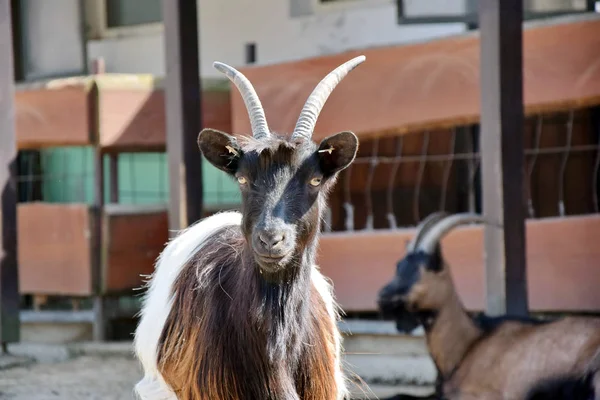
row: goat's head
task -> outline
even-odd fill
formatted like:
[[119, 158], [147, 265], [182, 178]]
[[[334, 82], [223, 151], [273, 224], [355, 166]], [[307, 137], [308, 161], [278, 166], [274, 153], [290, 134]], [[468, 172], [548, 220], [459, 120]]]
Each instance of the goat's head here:
[[354, 133], [347, 131], [335, 134], [324, 139], [318, 144], [312, 141], [312, 134], [318, 117], [328, 97], [339, 82], [353, 69], [366, 59], [361, 55], [341, 65], [326, 76], [317, 86], [306, 101], [293, 132], [289, 138], [273, 134], [269, 129], [261, 103], [252, 85], [244, 75], [230, 66], [218, 62], [213, 65], [231, 80], [239, 90], [249, 114], [253, 136], [235, 136], [211, 129], [205, 129], [199, 134], [198, 145], [205, 158], [213, 165], [236, 179], [242, 193], [242, 230], [258, 264], [263, 272], [277, 272], [283, 270], [294, 258], [302, 255], [305, 248], [316, 237], [327, 192], [332, 186], [338, 173], [352, 163], [358, 150], [358, 140]]
[[441, 211], [430, 215], [418, 225], [415, 236], [407, 246], [405, 257], [397, 263], [396, 273], [392, 280], [379, 291], [378, 298], [378, 305], [383, 314], [394, 318], [399, 331], [410, 332], [421, 323], [420, 316], [439, 310], [454, 292], [454, 288], [449, 271], [441, 255], [440, 240], [454, 228], [460, 225], [475, 222], [484, 222], [483, 217], [477, 214], [468, 213], [451, 215]]

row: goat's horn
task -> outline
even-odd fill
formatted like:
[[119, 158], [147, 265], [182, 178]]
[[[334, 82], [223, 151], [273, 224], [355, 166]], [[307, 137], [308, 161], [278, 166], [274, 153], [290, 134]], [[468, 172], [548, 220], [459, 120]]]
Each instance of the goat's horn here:
[[428, 231], [433, 226], [439, 221], [449, 215], [447, 212], [437, 212], [430, 214], [424, 219], [420, 222], [416, 228], [416, 232], [413, 238], [409, 243], [406, 249], [406, 252], [409, 253], [415, 250], [416, 246]]
[[255, 90], [249, 80], [240, 72], [234, 68], [226, 64], [219, 62], [214, 62], [213, 64], [214, 68], [226, 75], [235, 85], [241, 94], [249, 115], [251, 126], [253, 136], [257, 139], [268, 137], [270, 133], [266, 120], [266, 118], [263, 107]]
[[360, 64], [366, 60], [365, 56], [361, 55], [344, 63], [331, 72], [324, 78], [320, 82], [309, 96], [300, 114], [292, 135], [292, 139], [300, 137], [311, 138], [314, 129], [319, 115], [325, 103], [332, 92], [335, 88], [347, 74]]
[[419, 245], [419, 249], [428, 254], [431, 254], [435, 248], [436, 244], [449, 232], [454, 228], [460, 225], [471, 223], [484, 223], [488, 221], [481, 215], [473, 213], [462, 213], [449, 216], [440, 221], [425, 234]]

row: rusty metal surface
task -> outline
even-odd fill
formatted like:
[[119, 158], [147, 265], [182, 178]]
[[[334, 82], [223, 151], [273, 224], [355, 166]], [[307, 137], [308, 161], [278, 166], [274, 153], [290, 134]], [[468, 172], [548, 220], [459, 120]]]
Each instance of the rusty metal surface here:
[[[108, 78], [90, 76], [78, 78], [59, 79], [39, 84], [21, 85], [16, 92], [15, 100], [17, 140], [19, 149], [31, 149], [56, 146], [81, 146], [93, 144], [98, 133], [98, 140], [104, 151], [164, 151], [166, 147], [165, 97], [163, 88], [146, 82], [150, 78], [133, 75], [119, 76], [107, 74]], [[210, 127], [226, 131], [231, 131], [230, 91], [215, 88], [203, 90], [202, 101], [202, 117]], [[132, 85], [130, 81], [138, 78], [143, 82], [138, 85]], [[95, 126], [96, 113], [99, 121], [97, 132]]]
[[[597, 288], [600, 281], [600, 270], [597, 266], [600, 255], [600, 249], [596, 243], [600, 233], [600, 215], [532, 220], [526, 223], [529, 305], [530, 311], [596, 311], [600, 309], [600, 294]], [[332, 279], [337, 300], [346, 311], [374, 311], [376, 295], [382, 286], [394, 276], [396, 262], [404, 256], [405, 242], [413, 237], [414, 229], [400, 229], [369, 232], [328, 234], [321, 237], [318, 262], [323, 273]], [[480, 226], [458, 228], [442, 240], [442, 251], [451, 267], [452, 275], [460, 296], [469, 310], [485, 310], [483, 239], [483, 231]]]
[[73, 80], [69, 81], [65, 80], [63, 85], [56, 87], [49, 87], [45, 86], [33, 88], [24, 88], [16, 91], [15, 101], [17, 138], [18, 148], [23, 149], [69, 145], [78, 146], [89, 145], [91, 141], [91, 131], [89, 117], [89, 110], [94, 100], [89, 82]]
[[[472, 33], [424, 43], [369, 49], [267, 66], [239, 68], [253, 83], [265, 109], [270, 128], [277, 132], [290, 132], [293, 128], [303, 104], [317, 83], [332, 69], [351, 58], [361, 54], [366, 55], [366, 61], [343, 80], [329, 98], [317, 122], [314, 138], [318, 139], [338, 131], [349, 129], [364, 137], [376, 135], [395, 135], [407, 132], [462, 125], [478, 121], [480, 112], [479, 89], [480, 67], [478, 34]], [[551, 24], [538, 24], [523, 31], [524, 79], [524, 99], [527, 114], [582, 106], [600, 103], [600, 68], [595, 67], [600, 61], [600, 17], [580, 21]], [[248, 134], [249, 130], [248, 116], [240, 96], [237, 92], [232, 95], [232, 132]]]
[[22, 203], [18, 207], [18, 230], [19, 246], [18, 250], [19, 264], [19, 285], [21, 294], [50, 294], [84, 296], [92, 294], [92, 250], [93, 224], [90, 208], [86, 205], [76, 204]]
[[142, 286], [146, 275], [150, 275], [154, 270], [154, 266], [156, 259], [164, 247], [168, 239], [168, 215], [166, 209], [148, 212], [142, 211], [136, 212], [133, 208], [130, 212], [120, 213], [105, 212], [103, 218], [104, 229], [103, 252], [102, 258], [103, 262], [103, 293], [127, 292]]
[[[134, 151], [154, 149], [158, 151], [164, 151], [166, 147], [166, 139], [165, 98], [164, 89], [109, 89], [99, 89], [100, 142], [102, 147], [109, 151]], [[226, 131], [230, 131], [230, 113], [229, 92], [217, 91], [204, 91], [202, 98], [202, 116], [207, 126]]]

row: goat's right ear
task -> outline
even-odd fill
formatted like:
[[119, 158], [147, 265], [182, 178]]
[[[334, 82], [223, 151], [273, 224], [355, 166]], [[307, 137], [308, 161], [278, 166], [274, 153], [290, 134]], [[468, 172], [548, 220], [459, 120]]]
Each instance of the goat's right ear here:
[[237, 171], [242, 154], [242, 151], [235, 137], [226, 133], [217, 130], [205, 128], [201, 131], [197, 140], [199, 148], [205, 158], [215, 167], [232, 175]]

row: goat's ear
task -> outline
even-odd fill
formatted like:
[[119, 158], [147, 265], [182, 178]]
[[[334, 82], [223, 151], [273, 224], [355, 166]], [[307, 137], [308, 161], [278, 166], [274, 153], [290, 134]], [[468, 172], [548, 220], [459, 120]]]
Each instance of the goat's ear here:
[[199, 148], [203, 155], [212, 165], [221, 170], [233, 175], [237, 170], [242, 155], [242, 151], [235, 137], [226, 133], [212, 129], [203, 129], [200, 133], [197, 140]]
[[358, 139], [355, 134], [349, 131], [344, 131], [328, 137], [321, 141], [317, 154], [318, 154], [321, 169], [326, 178], [348, 167], [354, 160], [356, 156], [359, 144]]

